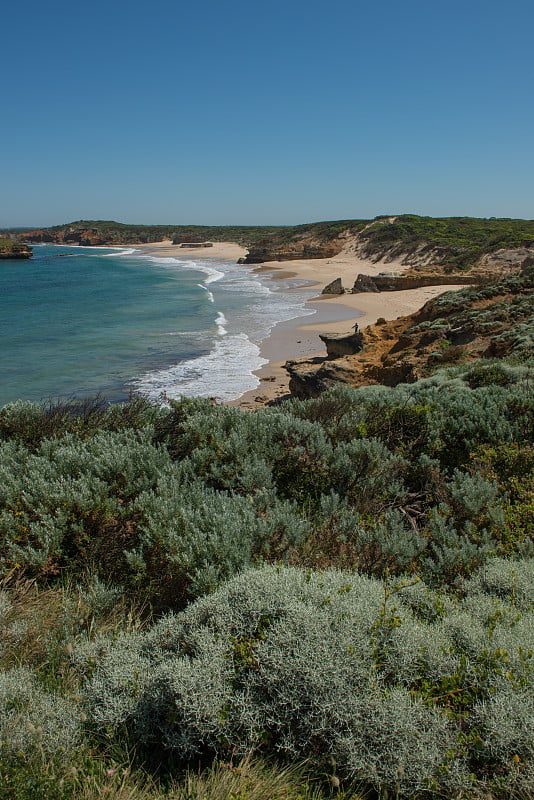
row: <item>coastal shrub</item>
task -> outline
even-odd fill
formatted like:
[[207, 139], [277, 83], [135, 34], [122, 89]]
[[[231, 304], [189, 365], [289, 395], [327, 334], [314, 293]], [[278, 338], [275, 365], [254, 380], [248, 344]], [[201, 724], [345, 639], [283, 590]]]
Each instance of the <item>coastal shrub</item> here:
[[429, 511], [427, 527], [428, 545], [420, 564], [419, 572], [425, 579], [433, 584], [455, 585], [458, 578], [463, 575], [469, 575], [497, 551], [497, 543], [489, 531], [484, 529], [480, 531], [474, 526], [468, 524], [462, 529], [457, 528], [449, 506], [443, 504]]
[[222, 581], [241, 569], [248, 567], [261, 556], [283, 557], [288, 548], [298, 543], [310, 527], [289, 502], [273, 501], [267, 494], [267, 504], [261, 494], [254, 499], [215, 491], [198, 482], [185, 484], [171, 471], [160, 479], [155, 489], [141, 494], [134, 505], [140, 533], [139, 543], [135, 550], [129, 551], [126, 556], [139, 581], [149, 580], [152, 584], [152, 590], [162, 594], [166, 602], [182, 600], [187, 593], [199, 594], [213, 589]]
[[[315, 399], [249, 413], [196, 398], [173, 401], [170, 409], [155, 409], [144, 401], [109, 407], [91, 406], [84, 414], [57, 408], [47, 428], [45, 411], [32, 404], [13, 404], [2, 411], [4, 441], [0, 442], [0, 566], [5, 576], [13, 570], [52, 582], [64, 572], [90, 566], [127, 590], [178, 604], [260, 560], [283, 560], [315, 566], [354, 566], [370, 575], [419, 573], [434, 585], [469, 575], [491, 555], [534, 553], [532, 518], [533, 469], [528, 454], [534, 434], [534, 396], [530, 366], [505, 366], [492, 362], [485, 367], [454, 367], [409, 385], [335, 388]], [[340, 504], [335, 514], [326, 513], [325, 499], [336, 495]]]
[[0, 673], [0, 753], [5, 759], [21, 754], [30, 758], [38, 751], [48, 756], [57, 756], [61, 754], [66, 757], [81, 738], [80, 713], [74, 704], [58, 696], [46, 692], [42, 689], [33, 673], [27, 667], [21, 667]]
[[503, 498], [502, 507], [503, 522], [502, 529], [502, 539], [509, 551], [516, 549], [526, 555], [530, 553], [534, 536], [534, 446], [512, 443], [498, 445], [493, 447], [483, 446], [477, 449], [474, 454], [477, 467], [495, 482]]
[[[511, 777], [517, 762], [532, 764], [531, 720], [533, 683], [534, 609], [525, 598], [520, 608], [511, 594], [496, 596], [495, 584], [512, 580], [516, 562], [502, 560], [484, 568], [462, 589], [462, 597], [438, 595], [416, 578], [379, 581], [350, 572], [307, 572], [299, 569], [267, 567], [243, 573], [177, 615], [167, 616], [148, 631], [79, 645], [72, 658], [85, 677], [85, 710], [94, 729], [114, 740], [126, 736], [141, 749], [146, 748], [156, 760], [186, 761], [215, 754], [261, 752], [295, 760], [306, 757], [320, 770], [335, 762], [340, 777], [405, 797], [430, 790], [445, 793], [493, 788]], [[531, 592], [532, 559], [512, 581]], [[506, 724], [502, 724], [507, 701], [512, 712]], [[530, 778], [522, 786], [534, 789]]]
[[263, 554], [282, 558], [287, 548], [300, 540], [309, 526], [288, 501], [280, 501], [256, 487], [255, 499], [213, 490], [197, 480], [185, 479], [180, 465], [173, 467], [166, 449], [152, 445], [150, 429], [140, 433], [129, 430], [119, 433], [101, 432], [82, 442], [70, 434], [43, 441], [35, 454], [13, 441], [1, 444], [0, 491], [0, 561], [4, 572], [19, 568], [38, 576], [53, 576], [63, 569], [83, 571], [89, 563], [122, 585], [140, 588], [182, 602], [188, 591], [195, 593], [207, 590]]
[[165, 451], [152, 447], [149, 431], [142, 434], [127, 430], [119, 433], [100, 432], [83, 443], [71, 434], [43, 441], [35, 454], [13, 441], [0, 444], [0, 563], [4, 572], [14, 569], [25, 569], [35, 574], [54, 574], [67, 563], [71, 565], [94, 561], [111, 566], [121, 542], [113, 542], [112, 530], [129, 515], [129, 501], [154, 484], [160, 472], [170, 461]]
[[217, 489], [229, 489], [243, 493], [275, 485], [280, 496], [290, 499], [316, 499], [328, 484], [328, 469], [332, 448], [321, 426], [296, 418], [285, 410], [262, 410], [252, 414], [243, 414], [238, 408], [214, 407], [205, 401], [192, 403], [188, 400], [172, 402], [172, 412], [168, 419], [156, 429], [156, 441], [164, 443], [176, 460], [187, 459], [193, 474], [201, 478], [210, 486]]
[[333, 491], [344, 497], [356, 507], [361, 514], [371, 510], [378, 514], [392, 504], [401, 502], [405, 493], [403, 474], [406, 463], [402, 457], [393, 453], [379, 440], [366, 438], [340, 443], [333, 451], [329, 473], [330, 485]]
[[532, 611], [534, 607], [534, 583], [533, 579], [534, 571], [532, 558], [519, 560], [503, 559], [490, 559], [478, 573], [465, 583], [465, 592], [472, 594], [483, 593], [492, 598], [504, 600], [513, 607], [525, 611]]
[[138, 429], [152, 424], [162, 416], [163, 411], [143, 398], [133, 398], [127, 403], [110, 405], [103, 397], [99, 396], [79, 400], [55, 401], [51, 400], [45, 404], [39, 404], [28, 401], [17, 401], [0, 408], [0, 439], [14, 439], [33, 449], [44, 439], [69, 433], [85, 438], [101, 430], [112, 430], [116, 431], [129, 427]]
[[[352, 390], [343, 387], [329, 390], [315, 400], [291, 402], [293, 414], [305, 418], [318, 419], [325, 416], [324, 426], [330, 438], [335, 441], [366, 437], [378, 438], [390, 447], [414, 450], [414, 446], [430, 455], [436, 455], [445, 467], [459, 466], [465, 463], [471, 450], [479, 444], [530, 440], [532, 434], [534, 419], [534, 395], [531, 372], [523, 367], [505, 368], [508, 383], [503, 387], [492, 381], [479, 386], [473, 375], [488, 374], [481, 366], [477, 370], [470, 366], [439, 371], [429, 378], [407, 385], [401, 384], [392, 388], [377, 386], [362, 387]], [[473, 381], [476, 385], [472, 389], [469, 383]]]
[[514, 382], [516, 377], [512, 368], [500, 361], [491, 361], [488, 363], [484, 360], [478, 360], [475, 365], [466, 372], [464, 379], [472, 389], [493, 384], [504, 386]]

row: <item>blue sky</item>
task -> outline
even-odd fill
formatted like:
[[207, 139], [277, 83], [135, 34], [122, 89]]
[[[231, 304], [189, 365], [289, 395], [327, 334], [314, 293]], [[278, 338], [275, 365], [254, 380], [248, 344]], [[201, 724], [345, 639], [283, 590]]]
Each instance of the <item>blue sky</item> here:
[[402, 213], [534, 218], [534, 60], [532, 56], [534, 5], [530, 0], [451, 0], [442, 4], [419, 0], [368, 2], [340, 0], [245, 0], [152, 1], [96, 0], [90, 4], [30, 0], [2, 11], [0, 60], [4, 117], [0, 129], [1, 156], [0, 226], [57, 224], [76, 219], [112, 219], [134, 223], [279, 224]]

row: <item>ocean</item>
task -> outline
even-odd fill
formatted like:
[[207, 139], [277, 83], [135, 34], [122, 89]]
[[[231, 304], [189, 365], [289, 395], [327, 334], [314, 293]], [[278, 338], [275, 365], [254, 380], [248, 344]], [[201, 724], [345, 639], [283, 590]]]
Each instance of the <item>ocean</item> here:
[[260, 383], [253, 372], [265, 363], [259, 345], [277, 323], [313, 313], [304, 303], [314, 294], [301, 280], [276, 280], [254, 272], [255, 268], [217, 259], [195, 260], [150, 255], [134, 248], [102, 248], [38, 245], [29, 261], [0, 261], [0, 406], [18, 399], [41, 401], [102, 395], [113, 402], [127, 399], [134, 392], [157, 402], [181, 396], [213, 397], [221, 401], [234, 400]]

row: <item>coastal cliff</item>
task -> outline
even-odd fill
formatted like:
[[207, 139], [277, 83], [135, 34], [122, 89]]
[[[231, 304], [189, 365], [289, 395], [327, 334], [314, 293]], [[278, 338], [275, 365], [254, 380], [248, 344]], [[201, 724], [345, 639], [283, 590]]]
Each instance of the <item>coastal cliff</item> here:
[[19, 236], [22, 241], [35, 243], [58, 244], [74, 244], [87, 246], [106, 245], [121, 245], [156, 242], [168, 237], [169, 232], [165, 226], [123, 226], [119, 223], [86, 223], [82, 221], [54, 227], [26, 231]]
[[56, 226], [31, 230], [25, 230], [18, 235], [19, 241], [42, 243], [59, 244], [104, 245], [124, 245], [147, 244], [166, 240], [175, 245], [215, 242], [228, 242], [237, 243], [247, 247], [257, 240], [268, 235], [274, 235], [282, 230], [282, 226], [210, 226], [188, 225], [132, 225], [111, 221], [81, 220]]
[[328, 258], [339, 254], [346, 240], [339, 238], [329, 241], [320, 241], [311, 235], [300, 240], [284, 242], [265, 241], [251, 248], [243, 263], [248, 264], [255, 264], [276, 261], [289, 261], [294, 260]]
[[404, 273], [400, 275], [388, 274], [373, 276], [359, 274], [353, 286], [352, 293], [402, 291], [430, 286], [453, 285], [457, 284], [459, 280], [464, 284], [479, 284], [488, 279], [486, 273], [473, 275], [462, 275], [460, 279], [458, 275], [445, 275], [439, 272], [433, 271], [426, 274]]
[[400, 383], [409, 383], [428, 376], [440, 366], [455, 366], [476, 360], [510, 357], [521, 360], [531, 358], [534, 351], [534, 258], [526, 257], [517, 272], [491, 284], [446, 293], [426, 303], [417, 313], [388, 322], [380, 321], [359, 333], [358, 348], [351, 353], [336, 348], [337, 340], [350, 347], [352, 334], [341, 337], [321, 337], [327, 346], [327, 357], [320, 359], [288, 361], [285, 366], [290, 378], [289, 389], [298, 398], [315, 397], [337, 384], [343, 383], [354, 387], [371, 384], [394, 386]]
[[0, 259], [6, 260], [21, 259], [28, 259], [32, 257], [33, 253], [32, 249], [27, 245], [5, 238], [0, 238]]

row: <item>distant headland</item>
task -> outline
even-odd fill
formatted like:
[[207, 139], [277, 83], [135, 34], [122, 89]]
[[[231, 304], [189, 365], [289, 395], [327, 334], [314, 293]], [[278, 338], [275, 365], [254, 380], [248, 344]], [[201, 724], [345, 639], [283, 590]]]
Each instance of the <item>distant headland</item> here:
[[0, 259], [10, 259], [8, 260], [17, 259], [27, 259], [31, 257], [33, 253], [32, 249], [27, 245], [9, 238], [4, 238], [0, 237]]

